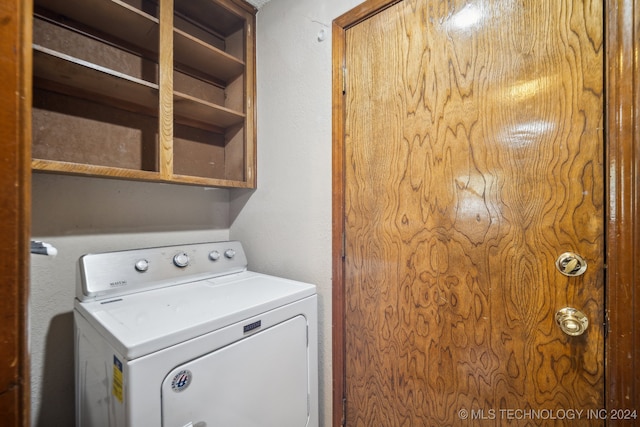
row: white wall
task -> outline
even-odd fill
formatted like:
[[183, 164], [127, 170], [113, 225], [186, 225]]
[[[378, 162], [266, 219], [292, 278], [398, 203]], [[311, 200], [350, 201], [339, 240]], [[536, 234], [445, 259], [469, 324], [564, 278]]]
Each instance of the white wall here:
[[[251, 269], [317, 284], [319, 294], [321, 393], [320, 408], [321, 426], [331, 426], [331, 377], [331, 275], [331, 145], [331, 83], [331, 22], [338, 16], [359, 4], [360, 0], [272, 0], [259, 10], [257, 24], [258, 189], [253, 192], [231, 190], [230, 237], [244, 242]], [[318, 41], [318, 32], [325, 30], [326, 40]]]

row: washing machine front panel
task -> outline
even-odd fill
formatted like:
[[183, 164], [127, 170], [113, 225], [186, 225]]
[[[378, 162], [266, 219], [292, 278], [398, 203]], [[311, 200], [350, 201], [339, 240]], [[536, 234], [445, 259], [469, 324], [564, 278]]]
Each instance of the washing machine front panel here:
[[307, 319], [301, 314], [267, 329], [252, 333], [253, 328], [259, 329], [255, 321], [244, 325], [248, 337], [172, 369], [166, 376], [159, 391], [162, 401], [162, 427], [174, 427], [195, 426], [202, 427], [225, 426], [262, 427], [305, 427], [309, 422], [309, 365], [308, 330]]

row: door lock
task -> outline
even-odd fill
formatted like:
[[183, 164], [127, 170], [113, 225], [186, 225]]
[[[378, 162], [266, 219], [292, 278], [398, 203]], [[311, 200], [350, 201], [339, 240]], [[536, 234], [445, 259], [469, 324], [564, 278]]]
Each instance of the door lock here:
[[564, 333], [570, 336], [578, 336], [583, 334], [589, 325], [588, 317], [582, 312], [572, 307], [565, 307], [557, 311], [555, 318], [557, 324]]
[[562, 254], [557, 258], [556, 262], [556, 266], [559, 271], [563, 274], [567, 276], [580, 276], [586, 271], [587, 267], [587, 262], [579, 255], [575, 253], [571, 252], [567, 252]]

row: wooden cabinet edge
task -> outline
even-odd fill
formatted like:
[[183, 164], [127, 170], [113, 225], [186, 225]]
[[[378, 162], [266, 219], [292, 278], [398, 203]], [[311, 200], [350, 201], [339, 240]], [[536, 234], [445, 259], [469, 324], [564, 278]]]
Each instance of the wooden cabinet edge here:
[[157, 180], [161, 177], [158, 172], [122, 168], [105, 166], [93, 165], [33, 158], [32, 163], [32, 171], [37, 172], [60, 173], [64, 174], [114, 178], [126, 178], [148, 180]]
[[173, 178], [171, 182], [179, 184], [195, 185], [207, 187], [232, 188], [242, 188], [251, 189], [255, 188], [255, 184], [251, 182], [211, 178], [200, 177], [181, 175], [173, 175]]
[[257, 12], [257, 9], [253, 6], [245, 1], [239, 0], [218, 0], [218, 3], [237, 14], [246, 14], [254, 16]]
[[51, 173], [78, 176], [83, 176], [106, 179], [117, 179], [192, 185], [208, 187], [231, 188], [243, 188], [250, 189], [255, 188], [255, 181], [241, 181], [173, 174], [169, 177], [162, 177], [159, 172], [137, 170], [104, 166], [87, 165], [74, 163], [39, 159], [32, 159], [32, 171], [35, 173]]

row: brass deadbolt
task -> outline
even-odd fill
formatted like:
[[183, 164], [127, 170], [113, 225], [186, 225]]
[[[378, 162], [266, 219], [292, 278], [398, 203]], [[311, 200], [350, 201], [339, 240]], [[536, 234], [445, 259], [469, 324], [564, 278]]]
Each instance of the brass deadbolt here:
[[587, 262], [579, 255], [573, 252], [567, 252], [562, 254], [557, 258], [556, 262], [556, 266], [559, 271], [564, 275], [572, 277], [582, 275], [586, 271], [587, 267]]

